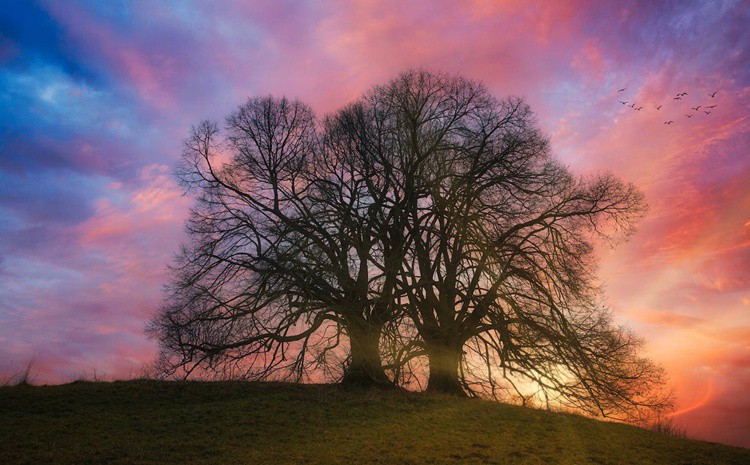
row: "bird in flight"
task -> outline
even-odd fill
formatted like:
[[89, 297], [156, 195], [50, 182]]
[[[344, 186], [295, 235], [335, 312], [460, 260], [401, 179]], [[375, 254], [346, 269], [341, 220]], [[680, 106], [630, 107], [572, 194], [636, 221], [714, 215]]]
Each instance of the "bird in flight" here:
[[627, 105], [631, 108], [635, 108], [635, 103], [630, 104], [632, 105]]
[[688, 95], [688, 93], [686, 92], [681, 92], [683, 93], [678, 93], [677, 96], [679, 97]]
[[702, 105], [699, 105], [695, 107], [692, 107], [690, 108], [696, 111], [698, 111], [701, 106]]
[[667, 121], [665, 121], [664, 124], [669, 125], [673, 124], [675, 122], [671, 120]]
[[708, 115], [709, 114], [712, 112], [708, 111], [704, 111], [704, 113]]
[[658, 110], [660, 110], [663, 106], [664, 105], [660, 105], [655, 108]]
[[617, 91], [618, 93], [622, 92], [626, 90], [626, 88], [622, 88]]
[[684, 115], [688, 118], [690, 118], [694, 115], [689, 114]]
[[714, 92], [710, 94], [708, 94], [710, 97], [715, 98], [715, 95], [719, 92], [717, 91]]
[[625, 105], [629, 102], [627, 100], [625, 101], [617, 101], [623, 105]]
[[643, 107], [641, 105], [640, 107], [634, 108], [634, 110], [639, 111], [641, 111]]
[[682, 100], [682, 99], [678, 93], [678, 96], [674, 97], [673, 100]]
[[711, 109], [716, 107], [719, 105], [710, 105], [712, 106], [708, 106], [705, 108]]

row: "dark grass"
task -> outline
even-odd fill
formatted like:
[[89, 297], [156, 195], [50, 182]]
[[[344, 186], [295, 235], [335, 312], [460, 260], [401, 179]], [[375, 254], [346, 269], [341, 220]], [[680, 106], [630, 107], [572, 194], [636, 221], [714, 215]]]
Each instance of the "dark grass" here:
[[394, 392], [348, 389], [335, 386], [229, 382], [213, 383], [140, 381], [104, 383], [79, 382], [58, 386], [17, 386], [0, 388], [0, 463], [141, 464], [172, 463], [221, 464], [416, 464], [420, 463], [491, 464], [750, 464], [750, 450], [668, 436], [629, 426], [472, 399], [460, 399]]

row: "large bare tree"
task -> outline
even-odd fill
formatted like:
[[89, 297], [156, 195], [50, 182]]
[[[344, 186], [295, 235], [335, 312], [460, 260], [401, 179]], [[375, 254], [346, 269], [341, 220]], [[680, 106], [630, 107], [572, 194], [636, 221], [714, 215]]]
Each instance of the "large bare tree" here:
[[199, 195], [187, 226], [191, 237], [177, 261], [169, 294], [149, 330], [161, 343], [167, 367], [243, 368], [244, 374], [259, 377], [281, 371], [300, 377], [309, 368], [329, 368], [331, 355], [339, 346], [347, 352], [343, 381], [364, 384], [402, 384], [420, 377], [415, 361], [428, 361], [427, 390], [447, 393], [496, 395], [512, 389], [525, 400], [532, 392], [545, 401], [605, 416], [632, 418], [669, 404], [659, 393], [664, 381], [662, 369], [639, 355], [641, 341], [625, 328], [617, 327], [602, 301], [595, 274], [594, 245], [627, 237], [646, 207], [641, 192], [608, 173], [578, 177], [553, 157], [528, 105], [520, 98], [495, 99], [481, 83], [439, 73], [413, 70], [367, 92], [358, 100], [318, 122], [305, 104], [270, 98], [253, 98], [229, 117], [222, 132], [214, 123], [201, 123], [188, 140], [180, 171], [181, 182]]
[[257, 378], [281, 372], [299, 379], [310, 365], [329, 368], [326, 357], [340, 345], [343, 334], [348, 341], [348, 357], [342, 379], [345, 383], [390, 384], [381, 365], [379, 349], [380, 331], [392, 308], [391, 299], [381, 300], [372, 290], [375, 239], [369, 224], [373, 216], [370, 197], [363, 190], [367, 181], [353, 166], [358, 162], [345, 150], [338, 148], [334, 131], [321, 137], [312, 110], [301, 102], [269, 97], [253, 98], [228, 117], [223, 132], [215, 123], [205, 122], [195, 128], [186, 143], [178, 174], [184, 186], [198, 194], [187, 225], [190, 240], [178, 257], [164, 305], [152, 322], [148, 331], [162, 343], [162, 363], [169, 369], [181, 369], [186, 376], [199, 367], [226, 375], [227, 371]]
[[549, 400], [602, 415], [628, 417], [666, 404], [658, 394], [664, 378], [660, 368], [638, 354], [641, 342], [625, 329], [614, 326], [610, 314], [599, 302], [601, 293], [595, 284], [593, 248], [596, 240], [610, 241], [627, 236], [646, 207], [641, 192], [608, 173], [584, 177], [575, 175], [551, 155], [547, 138], [541, 133], [527, 104], [520, 98], [495, 99], [481, 83], [443, 74], [414, 70], [372, 90], [347, 111], [362, 114], [359, 129], [351, 134], [383, 163], [382, 176], [391, 180], [391, 223], [382, 225], [393, 236], [402, 237], [403, 254], [394, 293], [399, 305], [395, 321], [413, 325], [419, 337], [407, 340], [398, 363], [426, 354], [429, 362], [428, 390], [458, 394], [496, 391], [496, 380], [505, 380], [500, 386], [532, 385]]

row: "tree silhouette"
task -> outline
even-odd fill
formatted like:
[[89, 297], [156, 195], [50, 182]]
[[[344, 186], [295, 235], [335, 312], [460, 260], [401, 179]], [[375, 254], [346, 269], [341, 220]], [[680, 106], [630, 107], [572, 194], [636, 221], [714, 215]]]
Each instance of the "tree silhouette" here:
[[483, 85], [458, 77], [415, 70], [374, 89], [337, 116], [350, 121], [346, 132], [359, 157], [377, 161], [379, 176], [390, 181], [391, 222], [382, 226], [379, 237], [400, 236], [404, 252], [394, 295], [398, 302], [396, 332], [412, 324], [419, 337], [406, 339], [398, 367], [411, 358], [427, 355], [429, 366], [428, 390], [457, 394], [487, 392], [520, 380], [532, 383], [557, 402], [604, 415], [629, 415], [649, 407], [664, 406], [665, 399], [656, 395], [664, 377], [660, 368], [637, 355], [641, 342], [625, 329], [613, 326], [610, 312], [599, 304], [600, 292], [595, 284], [593, 247], [597, 238], [610, 242], [629, 233], [646, 207], [641, 192], [608, 173], [578, 178], [551, 156], [548, 141], [537, 128], [530, 107], [520, 98], [494, 99]]
[[[199, 194], [187, 228], [192, 242], [183, 248], [165, 304], [150, 326], [170, 367], [221, 366], [241, 361], [260, 377], [284, 368], [299, 378], [306, 368], [328, 368], [331, 351], [347, 339], [348, 361], [342, 381], [369, 384], [401, 384], [419, 374], [413, 362], [427, 358], [427, 390], [455, 394], [497, 395], [512, 389], [525, 401], [532, 386], [545, 401], [581, 409], [593, 414], [629, 418], [668, 406], [670, 398], [662, 396], [663, 370], [638, 354], [642, 342], [626, 329], [614, 325], [596, 284], [594, 244], [626, 237], [646, 208], [641, 191], [608, 173], [578, 177], [551, 155], [548, 139], [539, 130], [529, 106], [520, 98], [495, 99], [482, 84], [460, 77], [419, 70], [405, 73], [317, 123], [310, 109], [302, 103], [270, 98], [252, 99], [228, 118], [223, 137], [213, 123], [202, 123], [188, 141], [180, 172], [182, 183]], [[217, 169], [215, 160], [223, 156], [227, 160]]]
[[350, 354], [343, 382], [367, 384], [390, 384], [381, 366], [378, 344], [380, 329], [392, 305], [373, 295], [370, 276], [373, 239], [368, 228], [368, 212], [362, 198], [362, 176], [350, 175], [346, 155], [326, 147], [335, 145], [318, 135], [312, 110], [300, 102], [268, 97], [253, 98], [228, 117], [223, 134], [215, 123], [205, 122], [194, 128], [186, 144], [178, 175], [184, 186], [198, 194], [187, 225], [190, 240], [178, 257], [164, 305], [151, 323], [148, 331], [161, 342], [163, 366], [168, 370], [182, 369], [187, 376], [197, 367], [216, 371], [223, 376], [229, 371], [243, 376], [264, 377], [281, 370], [299, 379], [310, 364], [310, 346], [315, 345], [318, 353], [312, 357], [312, 365], [320, 366], [329, 352], [340, 345], [342, 332], [349, 338]]

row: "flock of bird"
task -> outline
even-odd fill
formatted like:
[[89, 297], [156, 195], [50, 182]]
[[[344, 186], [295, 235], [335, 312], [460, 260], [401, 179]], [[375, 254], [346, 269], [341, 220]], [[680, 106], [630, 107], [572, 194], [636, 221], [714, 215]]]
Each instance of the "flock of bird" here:
[[[703, 113], [710, 115], [713, 109], [717, 108], [718, 104], [708, 105], [704, 102], [700, 104], [689, 108], [695, 112], [691, 113], [685, 113], [685, 117], [691, 118], [703, 109]], [[628, 100], [618, 100], [618, 103], [628, 107], [635, 111], [640, 111], [644, 109], [644, 106], [637, 105], [636, 102], [632, 102]], [[679, 92], [671, 99], [674, 101], [681, 101], [685, 100], [684, 98], [688, 96], [688, 92]], [[627, 88], [621, 88], [617, 90], [617, 95], [625, 95]], [[712, 99], [715, 99], [719, 91], [715, 91], [706, 95]], [[659, 112], [664, 106], [662, 103], [653, 107]], [[667, 120], [663, 123], [667, 125], [675, 124], [675, 120]], [[709, 103], [713, 102], [709, 99]]]

